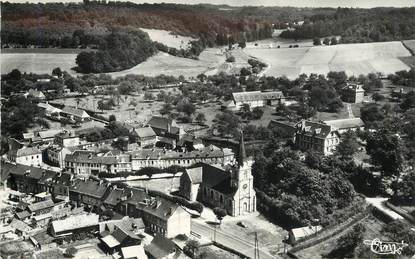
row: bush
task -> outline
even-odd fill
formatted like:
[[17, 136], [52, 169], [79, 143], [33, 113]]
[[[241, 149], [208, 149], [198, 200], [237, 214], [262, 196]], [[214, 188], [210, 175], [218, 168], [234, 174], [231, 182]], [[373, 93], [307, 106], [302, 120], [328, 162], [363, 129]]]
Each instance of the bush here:
[[68, 247], [65, 251], [65, 254], [63, 254], [67, 257], [71, 257], [70, 258], [74, 257], [74, 256], [77, 252], [78, 250], [73, 246]]
[[233, 63], [231, 62], [235, 62], [235, 57], [231, 55], [228, 57], [227, 56], [226, 62]]

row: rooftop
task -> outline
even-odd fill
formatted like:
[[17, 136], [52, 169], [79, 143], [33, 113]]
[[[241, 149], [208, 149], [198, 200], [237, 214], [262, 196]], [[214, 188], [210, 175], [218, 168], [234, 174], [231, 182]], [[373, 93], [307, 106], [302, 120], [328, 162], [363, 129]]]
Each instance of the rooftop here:
[[326, 124], [331, 126], [336, 129], [344, 129], [355, 128], [359, 128], [364, 126], [364, 122], [360, 119], [362, 118], [348, 118], [346, 119], [341, 119], [324, 121]]
[[53, 201], [51, 200], [46, 200], [44, 201], [43, 201], [31, 204], [28, 207], [29, 211], [33, 212], [49, 208], [53, 207], [55, 205]]
[[95, 214], [82, 214], [80, 215], [72, 216], [62, 220], [57, 220], [52, 222], [52, 229], [53, 227], [55, 233], [57, 233], [75, 229], [78, 229], [98, 225], [99, 219], [99, 215]]
[[103, 198], [108, 188], [109, 188], [107, 184], [101, 181], [87, 180], [83, 180], [77, 179], [70, 188], [70, 192], [74, 192], [83, 194], [91, 196], [97, 198]]
[[158, 235], [154, 237], [154, 238], [150, 244], [144, 247], [145, 251], [149, 254], [155, 258], [164, 258], [169, 255], [176, 252], [176, 247], [173, 241], [164, 237]]
[[267, 100], [273, 100], [278, 99], [284, 97], [281, 91], [272, 91], [268, 92], [254, 91], [251, 91], [247, 92], [238, 92], [232, 93], [233, 99], [236, 102], [252, 101]]

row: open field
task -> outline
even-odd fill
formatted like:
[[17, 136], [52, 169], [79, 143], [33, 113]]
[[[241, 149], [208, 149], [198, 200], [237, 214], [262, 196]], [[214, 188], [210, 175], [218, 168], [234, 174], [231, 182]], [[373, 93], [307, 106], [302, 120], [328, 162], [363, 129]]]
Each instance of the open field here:
[[75, 74], [75, 71], [71, 70], [71, 68], [76, 66], [75, 60], [77, 55], [76, 53], [59, 52], [61, 49], [54, 49], [54, 52], [42, 53], [29, 53], [24, 50], [18, 49], [24, 51], [17, 53], [1, 53], [1, 74], [5, 74], [10, 72], [14, 69], [18, 69], [22, 72], [42, 74], [50, 74], [54, 68], [59, 67], [63, 70], [67, 71], [71, 74]]
[[196, 77], [198, 74], [207, 72], [215, 69], [225, 62], [225, 58], [223, 54], [220, 53], [219, 49], [213, 48], [211, 49], [207, 49], [201, 53], [198, 60], [191, 59], [172, 56], [166, 53], [160, 52], [142, 63], [130, 69], [117, 72], [109, 73], [108, 74], [115, 77], [122, 76], [129, 74], [140, 74], [148, 76], [154, 76], [162, 74], [177, 76], [182, 75], [186, 77]]
[[141, 30], [148, 33], [150, 38], [152, 41], [156, 41], [164, 44], [169, 47], [171, 47], [179, 49], [186, 49], [190, 46], [189, 42], [196, 39], [192, 39], [194, 38], [184, 36], [176, 35], [171, 34], [171, 32], [166, 30], [151, 29], [141, 28]]
[[399, 57], [408, 57], [412, 54], [403, 46], [401, 42], [383, 42], [379, 43], [345, 44], [341, 45], [293, 48], [249, 48], [243, 49], [247, 54], [258, 58], [266, 63], [270, 66], [264, 74], [271, 76], [280, 76], [285, 75], [292, 79], [303, 73], [308, 74], [313, 73], [322, 74], [326, 74], [330, 71], [346, 71], [347, 74], [354, 75], [367, 74], [373, 72], [380, 72], [384, 74], [389, 74], [401, 70], [409, 69], [409, 66], [400, 60]]

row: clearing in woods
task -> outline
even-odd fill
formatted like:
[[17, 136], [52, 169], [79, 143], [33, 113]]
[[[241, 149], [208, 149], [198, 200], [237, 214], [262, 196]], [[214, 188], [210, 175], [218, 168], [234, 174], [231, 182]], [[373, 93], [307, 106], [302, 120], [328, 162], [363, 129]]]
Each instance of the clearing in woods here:
[[169, 47], [172, 47], [178, 49], [186, 49], [190, 46], [189, 42], [196, 39], [189, 37], [177, 35], [172, 34], [170, 31], [164, 30], [153, 29], [139, 28], [143, 31], [148, 33], [150, 38], [152, 41], [156, 41], [164, 44]]

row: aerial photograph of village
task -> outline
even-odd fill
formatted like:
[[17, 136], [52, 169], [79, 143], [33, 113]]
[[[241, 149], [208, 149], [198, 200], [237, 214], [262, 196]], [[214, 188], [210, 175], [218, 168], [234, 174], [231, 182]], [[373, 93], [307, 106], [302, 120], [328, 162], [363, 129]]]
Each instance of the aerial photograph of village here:
[[10, 0], [1, 2], [1, 53], [0, 255], [0, 259], [265, 259], [381, 258], [396, 259], [415, 259], [415, 0], [91, 0]]

